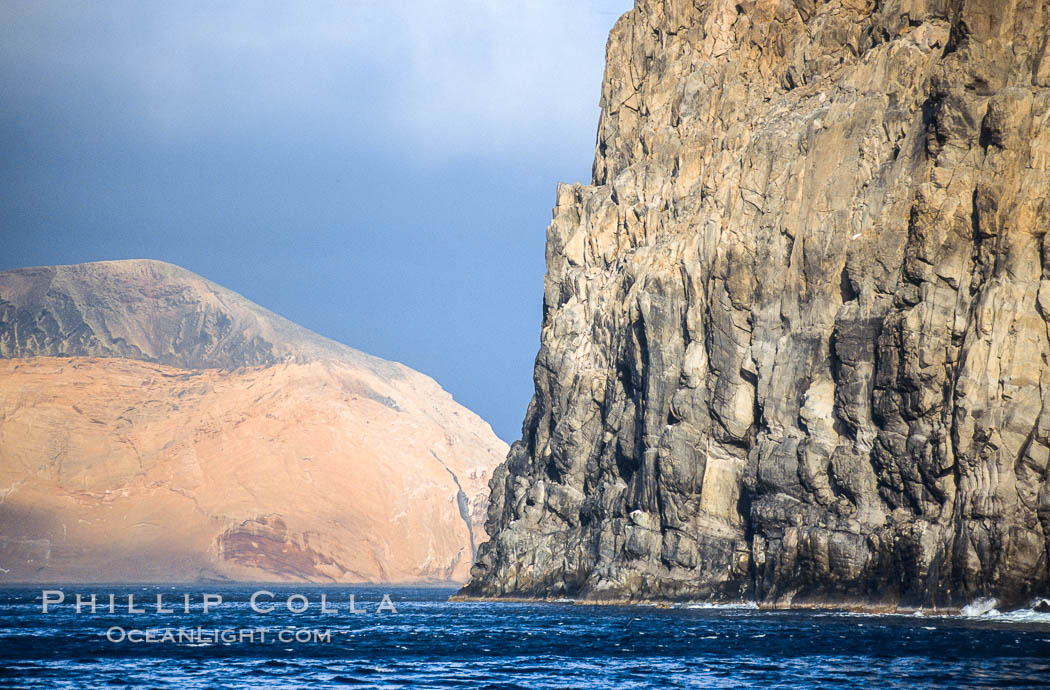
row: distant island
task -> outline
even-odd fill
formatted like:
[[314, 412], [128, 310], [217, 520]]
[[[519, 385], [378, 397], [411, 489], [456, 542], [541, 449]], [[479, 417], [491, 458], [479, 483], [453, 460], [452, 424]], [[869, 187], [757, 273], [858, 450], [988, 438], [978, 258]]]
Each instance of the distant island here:
[[367, 355], [308, 331], [187, 270], [159, 261], [135, 260], [23, 269], [0, 272], [0, 582], [89, 582], [255, 581], [427, 583], [465, 581], [477, 543], [483, 540], [488, 475], [506, 454], [506, 446], [479, 417], [456, 403], [434, 381], [402, 365]]

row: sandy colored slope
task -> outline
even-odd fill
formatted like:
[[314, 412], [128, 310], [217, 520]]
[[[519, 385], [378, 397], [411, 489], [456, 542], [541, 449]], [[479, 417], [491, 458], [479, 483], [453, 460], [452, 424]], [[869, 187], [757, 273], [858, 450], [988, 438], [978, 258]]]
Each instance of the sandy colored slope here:
[[461, 406], [430, 379], [409, 370], [394, 380], [353, 364], [336, 362], [282, 363], [263, 368], [187, 370], [129, 359], [35, 357], [0, 361], [0, 581], [169, 581], [202, 579], [409, 582], [466, 579], [471, 562], [471, 536], [458, 504], [465, 502], [475, 545], [486, 539], [482, 528], [489, 475], [508, 450], [481, 419]]

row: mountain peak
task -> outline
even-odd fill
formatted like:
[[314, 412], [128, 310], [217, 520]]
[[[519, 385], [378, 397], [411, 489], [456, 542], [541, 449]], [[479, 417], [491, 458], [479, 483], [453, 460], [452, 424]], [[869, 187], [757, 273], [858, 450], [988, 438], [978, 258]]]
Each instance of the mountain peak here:
[[358, 351], [307, 330], [233, 292], [175, 264], [152, 259], [135, 259], [25, 268], [0, 272], [0, 357], [63, 356], [118, 357], [194, 369], [266, 366], [289, 360], [301, 363], [320, 360], [348, 362], [371, 369], [384, 377], [400, 377], [403, 367]]

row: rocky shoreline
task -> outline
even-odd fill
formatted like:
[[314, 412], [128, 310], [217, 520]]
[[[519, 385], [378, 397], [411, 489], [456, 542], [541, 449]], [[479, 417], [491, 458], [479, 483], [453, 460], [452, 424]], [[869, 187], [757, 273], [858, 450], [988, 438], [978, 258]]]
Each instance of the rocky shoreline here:
[[[577, 606], [630, 606], [664, 608], [673, 608], [752, 609], [760, 611], [817, 611], [840, 612], [873, 615], [932, 616], [967, 616], [966, 607], [927, 608], [921, 607], [902, 607], [873, 605], [867, 602], [834, 602], [780, 603], [745, 601], [702, 601], [655, 599], [612, 599], [608, 600], [506, 596], [491, 597], [458, 594], [450, 596], [448, 601], [459, 603], [506, 603], [561, 604]], [[1033, 602], [1028, 606], [1009, 609], [1000, 613], [1009, 613], [1020, 611], [1043, 614], [1050, 613], [1050, 602], [1044, 599]]]

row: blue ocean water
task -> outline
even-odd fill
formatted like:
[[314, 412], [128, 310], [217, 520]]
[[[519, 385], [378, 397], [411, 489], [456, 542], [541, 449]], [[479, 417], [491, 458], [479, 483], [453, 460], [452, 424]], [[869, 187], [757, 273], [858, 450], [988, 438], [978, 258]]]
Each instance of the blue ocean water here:
[[[958, 617], [876, 616], [828, 612], [762, 612], [748, 608], [587, 606], [562, 603], [448, 603], [448, 588], [315, 587], [307, 586], [54, 586], [65, 598], [42, 613], [42, 588], [0, 589], [0, 687], [73, 688], [108, 686], [201, 688], [307, 687], [626, 688], [723, 687], [1036, 687], [1050, 684], [1050, 616], [1037, 614]], [[203, 594], [221, 595], [223, 602], [203, 613]], [[252, 611], [249, 597], [258, 590], [269, 590], [255, 601], [264, 613]], [[79, 615], [74, 607], [77, 592], [85, 604]], [[142, 613], [128, 612], [128, 594]], [[86, 607], [92, 593], [96, 596], [96, 613]], [[157, 613], [157, 594], [169, 612]], [[321, 612], [321, 594], [327, 606], [336, 612]]]

